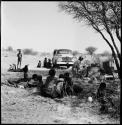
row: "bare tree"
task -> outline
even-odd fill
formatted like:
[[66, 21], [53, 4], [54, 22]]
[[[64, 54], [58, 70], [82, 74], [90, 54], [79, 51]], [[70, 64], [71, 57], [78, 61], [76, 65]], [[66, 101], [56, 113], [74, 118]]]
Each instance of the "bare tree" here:
[[[83, 21], [86, 22], [87, 25], [92, 27], [94, 30], [98, 32], [109, 46], [112, 52], [112, 54], [114, 58], [118, 72], [118, 73], [120, 77], [120, 65], [121, 55], [116, 44], [115, 38], [114, 35], [115, 34], [117, 39], [120, 41], [120, 45], [121, 43], [121, 1], [111, 1], [113, 2], [107, 1], [77, 1], [71, 2], [73, 1], [68, 1], [66, 2], [60, 2], [59, 5], [60, 8], [69, 14], [73, 15], [73, 18], [78, 20], [79, 22]], [[111, 40], [110, 40], [106, 37], [105, 33], [107, 33], [109, 36]], [[118, 56], [119, 60], [117, 58]]]
[[91, 47], [87, 47], [86, 50], [88, 53], [89, 54], [92, 56], [97, 49], [97, 48], [90, 46]]

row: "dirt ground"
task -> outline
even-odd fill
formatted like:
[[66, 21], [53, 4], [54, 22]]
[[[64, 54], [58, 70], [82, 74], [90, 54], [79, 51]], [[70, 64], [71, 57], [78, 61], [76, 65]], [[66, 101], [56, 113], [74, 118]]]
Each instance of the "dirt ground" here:
[[[25, 123], [26, 124], [120, 124], [120, 122], [121, 121], [110, 118], [110, 116], [106, 114], [100, 114], [99, 111], [99, 105], [95, 100], [91, 103], [87, 101], [87, 99], [78, 98], [74, 96], [72, 97], [66, 97], [62, 99], [52, 99], [43, 97], [37, 94], [35, 94], [35, 89], [25, 89], [12, 87], [5, 84], [7, 79], [12, 78], [18, 78], [22, 77], [23, 73], [11, 72], [7, 72], [5, 68], [6, 68], [7, 63], [6, 65], [4, 61], [6, 59], [2, 58], [3, 59], [1, 65], [1, 123], [21, 124]], [[44, 75], [45, 76], [48, 72], [44, 70], [42, 75]], [[37, 71], [29, 73], [32, 74], [36, 72]]]

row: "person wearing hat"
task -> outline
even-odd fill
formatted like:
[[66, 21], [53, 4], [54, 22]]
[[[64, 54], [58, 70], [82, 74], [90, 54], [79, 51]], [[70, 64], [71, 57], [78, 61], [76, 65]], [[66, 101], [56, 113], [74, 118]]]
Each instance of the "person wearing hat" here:
[[79, 59], [74, 62], [72, 69], [73, 76], [77, 76], [78, 73], [80, 69], [81, 63], [83, 59], [84, 58], [80, 56]]

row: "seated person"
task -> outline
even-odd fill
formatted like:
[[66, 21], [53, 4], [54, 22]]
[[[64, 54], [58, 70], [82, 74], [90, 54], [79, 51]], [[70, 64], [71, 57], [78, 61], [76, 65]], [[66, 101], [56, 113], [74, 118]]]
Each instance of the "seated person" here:
[[47, 68], [47, 58], [45, 58], [44, 61], [44, 67]]
[[56, 73], [55, 69], [50, 69], [49, 72], [49, 76], [47, 77], [43, 88], [43, 92], [47, 95], [51, 97], [55, 97], [56, 95], [55, 94], [56, 90], [55, 92], [57, 79], [55, 76], [55, 72]]
[[102, 82], [101, 83], [98, 89], [97, 93], [97, 97], [98, 101], [100, 104], [101, 105], [100, 112], [103, 113], [107, 111], [106, 100], [106, 83]]
[[32, 78], [28, 83], [28, 87], [37, 87], [38, 83], [39, 85], [38, 75], [37, 74], [33, 74], [32, 77]]
[[73, 84], [72, 80], [69, 76], [69, 73], [67, 71], [64, 75], [64, 88], [63, 86], [65, 94], [66, 95], [72, 95], [73, 93]]
[[61, 74], [60, 73], [59, 78], [57, 81], [56, 86], [56, 90], [58, 97], [62, 97], [63, 95], [63, 88], [64, 80], [64, 76], [65, 75]]
[[41, 61], [39, 60], [37, 67], [37, 68], [41, 68]]
[[40, 90], [40, 93], [43, 86], [43, 83], [42, 76], [40, 75], [38, 75], [38, 79], [37, 77], [38, 81], [37, 88], [39, 92]]
[[84, 64], [81, 69], [79, 71], [80, 78], [85, 78], [83, 77], [87, 76], [87, 68]]
[[24, 65], [26, 66], [22, 69], [24, 73], [24, 80], [27, 81], [28, 79], [28, 65]]
[[8, 70], [9, 71], [13, 70], [13, 66], [11, 64]]
[[47, 68], [51, 68], [52, 66], [51, 59], [48, 59], [47, 66]]
[[16, 71], [16, 64], [12, 64], [12, 66], [11, 64], [8, 70], [9, 71]]
[[16, 64], [13, 64], [13, 69], [16, 70]]

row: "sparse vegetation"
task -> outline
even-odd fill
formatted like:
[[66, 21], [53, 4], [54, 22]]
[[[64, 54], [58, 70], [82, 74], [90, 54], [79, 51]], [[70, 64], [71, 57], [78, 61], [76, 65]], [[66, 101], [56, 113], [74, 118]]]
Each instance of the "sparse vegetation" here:
[[42, 52], [41, 55], [43, 57], [50, 56], [52, 54], [48, 52]]
[[75, 56], [80, 53], [76, 50], [74, 51], [73, 52], [73, 56]]
[[13, 50], [12, 46], [8, 46], [8, 49], [7, 47], [6, 51], [13, 52]]
[[88, 47], [87, 46], [86, 50], [88, 53], [89, 54], [92, 56], [97, 49], [98, 48], [96, 48], [92, 46]]
[[39, 53], [37, 51], [33, 51], [33, 49], [31, 49], [25, 48], [27, 49], [23, 49], [23, 53], [26, 55], [37, 55]]
[[101, 53], [101, 56], [112, 56], [112, 54], [108, 51], [103, 51], [105, 52]]
[[[84, 107], [86, 107], [90, 106], [90, 109], [95, 110], [93, 111], [98, 112], [99, 108], [99, 105], [95, 105], [98, 104], [95, 98], [96, 91], [99, 86], [99, 81], [98, 83], [93, 79], [91, 79], [89, 83], [87, 79], [85, 79], [73, 78], [74, 84], [76, 84], [80, 85], [83, 89], [83, 91], [79, 93], [80, 94], [76, 96], [75, 102], [74, 102], [73, 98], [71, 102], [67, 99], [68, 104], [70, 104], [74, 106], [74, 108], [78, 108], [78, 106], [83, 105], [85, 106], [83, 107], [79, 107], [79, 110], [84, 110]], [[112, 100], [114, 105], [112, 107], [109, 103], [108, 107], [110, 107], [109, 113], [112, 117], [119, 118], [120, 118], [120, 87], [120, 82], [118, 81], [113, 80], [113, 82], [108, 82], [107, 85], [107, 95], [109, 98], [110, 96]], [[3, 72], [2, 75], [1, 86], [2, 84], [2, 90], [3, 92], [3, 88], [7, 86], [7, 85], [10, 87], [7, 87], [11, 90], [15, 89], [16, 92], [16, 90], [13, 85], [12, 85], [7, 82], [7, 79], [12, 79], [17, 80], [23, 77], [23, 73], [16, 73], [8, 72], [8, 75]], [[33, 74], [38, 74], [38, 75], [42, 74], [45, 82], [45, 77], [48, 76], [48, 72], [47, 70], [35, 71], [31, 71], [31, 69], [28, 75], [30, 79], [31, 78]], [[57, 69], [56, 72], [56, 76], [59, 76], [59, 74], [63, 74], [67, 71], [64, 69]], [[87, 98], [90, 96], [94, 97], [93, 98], [93, 103], [87, 103]], [[97, 76], [98, 71], [94, 70], [90, 73], [92, 78], [92, 76]], [[36, 97], [35, 95], [33, 99], [34, 103], [38, 104], [42, 106], [40, 103], [40, 98], [39, 101], [38, 99], [39, 103], [36, 103]], [[22, 96], [22, 92], [19, 94], [19, 98], [16, 99], [20, 100], [20, 96]], [[1, 66], [5, 65], [6, 62], [5, 62], [1, 64], [3, 65]], [[9, 106], [7, 105], [1, 105], [4, 107]], [[25, 84], [22, 81], [21, 85]], [[85, 101], [86, 100], [85, 104], [84, 102], [82, 104], [82, 101]], [[26, 102], [26, 106], [29, 107], [29, 106]], [[3, 100], [4, 99], [4, 95], [2, 95]], [[17, 117], [17, 119], [22, 119], [19, 117]], [[23, 91], [22, 90], [18, 88], [18, 90]], [[65, 98], [64, 98], [60, 100], [60, 101], [64, 99], [65, 101]], [[33, 64], [34, 61], [31, 60]], [[62, 103], [66, 103], [63, 101], [62, 101]], [[116, 119], [115, 121], [120, 121]], [[10, 94], [9, 93], [9, 96], [12, 96]], [[32, 102], [32, 99], [29, 100]], [[22, 102], [19, 103], [22, 105]], [[111, 123], [111, 120], [108, 122]], [[10, 99], [11, 102], [12, 97]], [[13, 106], [13, 110], [15, 109]], [[36, 111], [36, 113], [40, 110]], [[30, 113], [27, 115], [31, 115]], [[100, 115], [97, 117], [101, 117]], [[70, 73], [69, 69], [68, 72]], [[56, 101], [55, 104], [57, 105]], [[94, 73], [95, 71], [96, 73], [96, 74]], [[7, 98], [8, 96], [8, 95], [6, 96]], [[49, 98], [46, 99], [49, 100]], [[70, 103], [73, 102], [73, 104]], [[4, 111], [3, 108], [2, 111]], [[11, 113], [12, 115], [14, 114], [12, 113]], [[94, 114], [93, 117], [95, 117]], [[14, 57], [16, 58], [15, 55]], [[31, 94], [30, 97], [31, 99]], [[47, 101], [46, 103], [48, 104]], [[45, 99], [44, 97], [43, 99]], [[2, 103], [4, 103], [3, 101]], [[93, 104], [93, 108], [92, 106]], [[40, 97], [41, 99], [41, 96]], [[59, 104], [60, 106], [60, 103]], [[103, 116], [104, 118], [104, 115]]]

